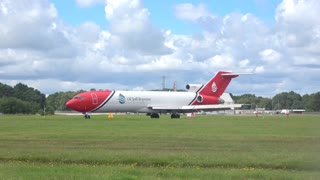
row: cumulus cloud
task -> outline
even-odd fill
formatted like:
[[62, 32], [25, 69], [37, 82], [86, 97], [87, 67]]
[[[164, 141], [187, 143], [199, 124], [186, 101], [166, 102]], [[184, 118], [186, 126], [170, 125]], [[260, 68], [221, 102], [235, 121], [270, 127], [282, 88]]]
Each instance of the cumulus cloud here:
[[[57, 29], [56, 24], [57, 12], [53, 4], [43, 1], [30, 1], [30, 3], [25, 1], [20, 2], [14, 1], [5, 0], [1, 2], [0, 21], [0, 47], [5, 48], [19, 48], [42, 49], [48, 49], [57, 47], [62, 42], [66, 42], [66, 40], [61, 32]], [[47, 42], [46, 44], [42, 43], [43, 41]]]
[[155, 89], [161, 87], [161, 76], [166, 75], [168, 82], [178, 81], [178, 88], [183, 88], [186, 83], [203, 83], [219, 70], [230, 70], [236, 72], [253, 72], [257, 74], [249, 77], [242, 77], [230, 84], [228, 91], [236, 94], [253, 93], [260, 95], [270, 96], [285, 90], [294, 90], [300, 93], [311, 93], [319, 90], [318, 76], [320, 72], [320, 21], [316, 13], [320, 11], [320, 3], [316, 0], [283, 0], [277, 8], [274, 15], [275, 21], [273, 25], [267, 25], [258, 17], [249, 13], [230, 12], [222, 17], [216, 16], [214, 12], [210, 12], [205, 4], [195, 4], [185, 3], [174, 6], [174, 13], [178, 21], [187, 21], [203, 30], [194, 34], [174, 34], [170, 29], [164, 30], [155, 27], [152, 21], [150, 10], [146, 8], [140, 0], [76, 0], [79, 6], [89, 8], [97, 3], [105, 3], [105, 17], [109, 27], [105, 30], [95, 23], [88, 21], [76, 26], [72, 26], [59, 17], [59, 13], [53, 4], [48, 0], [31, 1], [27, 0], [14, 1], [2, 0], [0, 4], [0, 81], [13, 85], [18, 82], [23, 82], [47, 93], [59, 91], [96, 88], [97, 89]]
[[242, 68], [244, 68], [251, 62], [247, 59], [243, 60], [239, 62], [239, 66]]
[[94, 5], [98, 3], [102, 3], [106, 0], [76, 0], [77, 4], [81, 7], [89, 7]]
[[[318, 1], [309, 1], [285, 0], [278, 5], [275, 16], [275, 26], [269, 27], [252, 14], [230, 13], [223, 17], [219, 26], [218, 31], [212, 31], [206, 32], [206, 37], [212, 37], [205, 42], [210, 42], [207, 46], [217, 50], [207, 50], [205, 51], [210, 57], [205, 60], [206, 65], [213, 67], [225, 68], [229, 68], [236, 71], [255, 72], [259, 76], [254, 76], [249, 84], [261, 82], [269, 82], [275, 86], [280, 87], [286, 86], [286, 89], [299, 89], [292, 79], [295, 79], [295, 72], [299, 71], [299, 67], [303, 66], [309, 68], [312, 66], [313, 70], [308, 73], [313, 77], [315, 72], [319, 72], [319, 40], [319, 20], [317, 17], [317, 13], [320, 9]], [[200, 5], [181, 4], [177, 10], [176, 14], [179, 18], [195, 22], [198, 17], [211, 15]], [[191, 48], [187, 51], [193, 56], [197, 54], [193, 50]], [[257, 91], [263, 91], [264, 88], [255, 87]], [[284, 81], [281, 83], [271, 83], [274, 81]], [[199, 44], [208, 44], [202, 41]], [[271, 91], [263, 93], [276, 93]], [[235, 67], [238, 61], [239, 66]], [[191, 41], [197, 39], [193, 37]], [[225, 55], [221, 59], [221, 54]]]
[[210, 65], [208, 66], [212, 68], [224, 69], [228, 69], [233, 66], [234, 62], [233, 58], [228, 55], [216, 55], [208, 59], [206, 64]]
[[174, 58], [174, 56], [163, 56], [158, 59], [155, 59], [148, 63], [139, 65], [136, 68], [136, 70], [140, 71], [144, 71], [149, 72], [159, 70], [177, 70], [175, 69], [185, 70], [190, 68], [190, 66], [184, 66], [183, 60]]
[[214, 16], [206, 10], [206, 8], [204, 4], [194, 5], [190, 3], [187, 3], [183, 4], [178, 4], [175, 8], [176, 12], [176, 16], [179, 18], [192, 21], [198, 21], [203, 18], [214, 18]]
[[175, 6], [175, 13], [177, 17], [177, 18], [181, 19], [186, 20], [200, 24], [201, 26], [207, 30], [211, 31], [214, 30], [217, 22], [217, 17], [209, 12], [207, 10], [205, 5], [204, 4], [194, 5], [190, 3], [185, 3], [183, 4], [179, 4]]
[[90, 43], [96, 43], [99, 39], [99, 35], [102, 30], [101, 29], [98, 25], [92, 22], [84, 22], [78, 26], [76, 30], [77, 32], [78, 37], [83, 41]]
[[[320, 7], [320, 3], [315, 0], [285, 0], [277, 7], [275, 18], [280, 31], [278, 32], [279, 36], [284, 44], [292, 48], [302, 48], [302, 50], [314, 52], [319, 50], [320, 35], [319, 37], [320, 27], [320, 20], [318, 14]], [[318, 48], [313, 48], [317, 46]]]
[[262, 60], [267, 62], [270, 63], [274, 63], [272, 64], [279, 62], [281, 59], [281, 54], [275, 50], [271, 49], [266, 49], [264, 50], [259, 53], [260, 55]]
[[65, 74], [69, 71], [68, 68], [72, 63], [72, 59], [77, 57], [78, 47], [72, 43], [74, 43], [70, 35], [73, 30], [72, 30], [59, 19], [58, 13], [53, 4], [48, 1], [9, 1], [5, 0], [0, 2], [0, 59], [0, 71], [4, 72], [1, 76], [2, 80], [9, 79], [19, 79], [22, 81], [30, 79], [53, 78], [63, 79]]
[[107, 4], [105, 8], [106, 17], [109, 22], [110, 30], [114, 37], [114, 44], [121, 47], [125, 47], [129, 50], [137, 51], [141, 53], [157, 55], [171, 53], [170, 49], [164, 45], [164, 37], [161, 31], [155, 28], [152, 23], [150, 17], [150, 12], [145, 8], [144, 8], [139, 0], [123, 0], [119, 1], [107, 0]]
[[300, 25], [304, 25], [319, 24], [320, 22], [319, 18], [318, 17], [318, 10], [320, 7], [319, 1], [315, 0], [283, 0], [279, 5], [277, 8], [275, 18], [278, 23], [285, 25], [294, 25], [292, 24]]

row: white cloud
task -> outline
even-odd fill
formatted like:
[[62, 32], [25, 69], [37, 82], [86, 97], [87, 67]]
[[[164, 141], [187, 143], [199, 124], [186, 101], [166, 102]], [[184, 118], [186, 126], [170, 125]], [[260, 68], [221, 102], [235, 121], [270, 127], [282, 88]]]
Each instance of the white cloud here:
[[288, 46], [292, 48], [299, 48], [300, 52], [302, 50], [314, 49], [314, 47], [318, 47], [317, 50], [319, 50], [320, 40], [319, 33], [320, 29], [320, 25], [319, 13], [320, 5], [319, 1], [315, 0], [285, 0], [278, 6], [275, 17], [279, 29], [278, 33], [281, 41], [283, 41], [284, 45]]
[[227, 69], [225, 68], [229, 69], [233, 66], [234, 62], [233, 58], [228, 55], [216, 55], [212, 57], [207, 60], [206, 59], [206, 64], [208, 64], [209, 68]]
[[217, 17], [209, 12], [207, 10], [205, 5], [204, 4], [194, 5], [190, 3], [182, 3], [184, 4], [179, 4], [175, 6], [175, 14], [177, 18], [193, 22], [197, 23], [203, 27], [205, 29], [210, 31], [214, 30], [217, 22]]
[[96, 43], [99, 39], [99, 35], [101, 31], [100, 27], [96, 24], [92, 22], [85, 22], [81, 24], [77, 27], [77, 29], [78, 37], [83, 41], [90, 43]]
[[302, 66], [307, 66], [311, 67], [318, 68], [320, 67], [320, 60], [317, 56], [313, 57], [307, 56], [302, 57], [300, 56], [295, 56], [297, 57], [293, 57], [294, 63], [295, 65]]
[[81, 7], [89, 7], [94, 5], [98, 3], [102, 3], [106, 1], [104, 0], [76, 0], [77, 4]]
[[283, 0], [279, 5], [276, 11], [276, 15], [275, 18], [278, 23], [286, 25], [294, 24], [299, 25], [305, 25], [318, 24], [320, 23], [320, 19], [318, 18], [318, 14], [320, 6], [319, 1], [315, 0]]
[[257, 73], [263, 73], [265, 70], [263, 66], [259, 66], [257, 67], [256, 67], [254, 72]]
[[185, 70], [190, 68], [190, 66], [184, 66], [184, 64], [182, 60], [180, 59], [175, 59], [174, 57], [170, 56], [163, 56], [159, 59], [156, 59], [146, 64], [142, 64], [137, 66], [136, 69], [138, 71], [146, 71], [150, 72], [150, 71], [169, 70], [177, 70], [177, 69], [181, 70]]
[[59, 30], [55, 29], [53, 25], [57, 19], [57, 12], [54, 6], [50, 3], [46, 3], [46, 1], [13, 1], [5, 0], [1, 2], [0, 21], [0, 48], [21, 48], [44, 49], [48, 49], [57, 47], [60, 43], [66, 41], [63, 35]]
[[176, 12], [176, 16], [179, 18], [192, 21], [197, 21], [201, 18], [205, 17], [209, 17], [214, 18], [214, 16], [207, 11], [205, 6], [204, 4], [200, 4], [197, 6], [194, 5], [190, 3], [186, 3], [184, 4], [180, 4], [175, 7]]
[[107, 0], [107, 4], [105, 8], [106, 16], [107, 20], [109, 21], [110, 31], [113, 35], [115, 42], [118, 46], [125, 47], [129, 50], [136, 51], [140, 53], [151, 55], [149, 54], [166, 54], [171, 52], [169, 48], [165, 46], [164, 41], [164, 36], [161, 31], [160, 31], [154, 27], [151, 21], [149, 11], [145, 8], [144, 8], [139, 0], [121, 0], [115, 1], [111, 0]]
[[[87, 89], [95, 88], [100, 89], [110, 88], [115, 89], [152, 89], [161, 87], [161, 75], [167, 75], [170, 82], [177, 81], [178, 88], [184, 88], [185, 83], [203, 83], [219, 70], [230, 70], [236, 72], [253, 72], [257, 74], [250, 76], [240, 77], [230, 84], [228, 92], [245, 93], [252, 93], [270, 96], [285, 90], [292, 90], [302, 93], [311, 93], [319, 90], [318, 76], [320, 72], [320, 21], [316, 13], [320, 11], [318, 0], [285, 0], [279, 4], [275, 14], [275, 25], [267, 25], [260, 19], [249, 13], [230, 13], [223, 17], [214, 16], [214, 12], [210, 12], [205, 5], [181, 4], [174, 7], [175, 13], [179, 20], [190, 21], [192, 25], [201, 27], [203, 31], [196, 34], [176, 35], [173, 30], [161, 30], [153, 25], [150, 10], [144, 7], [142, 2], [138, 0], [120, 0], [116, 1], [88, 0], [76, 1], [82, 7], [88, 7], [98, 3], [106, 3], [105, 10], [108, 29], [104, 29], [92, 22], [87, 21], [76, 27], [68, 24], [61, 19], [57, 10], [48, 0], [33, 1], [25, 0], [15, 1], [1, 0], [0, 8], [0, 82], [12, 85], [18, 82], [25, 83], [47, 93], [70, 90]], [[157, 84], [154, 79], [159, 80]]]
[[266, 49], [264, 50], [259, 53], [261, 57], [262, 60], [268, 62], [268, 63], [272, 63], [274, 64], [280, 61], [282, 56], [280, 53], [275, 50], [271, 49]]
[[239, 64], [240, 67], [243, 68], [247, 67], [247, 65], [248, 65], [250, 61], [247, 59], [240, 61]]

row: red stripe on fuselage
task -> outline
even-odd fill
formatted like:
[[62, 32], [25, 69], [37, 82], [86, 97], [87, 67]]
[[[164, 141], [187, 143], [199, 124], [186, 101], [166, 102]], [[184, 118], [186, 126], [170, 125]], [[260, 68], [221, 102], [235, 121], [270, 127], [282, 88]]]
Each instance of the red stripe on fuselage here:
[[76, 111], [83, 112], [89, 112], [94, 111], [100, 108], [109, 100], [114, 93], [114, 91], [106, 90], [104, 91], [95, 91], [85, 92], [78, 94], [71, 99], [71, 100], [66, 103], [66, 106]]
[[103, 97], [107, 94], [103, 93], [99, 94], [101, 97], [102, 98], [106, 99], [103, 101], [103, 103], [100, 103], [100, 105], [92, 110], [92, 112], [94, 112], [98, 110], [106, 104], [113, 96], [115, 92], [116, 91], [110, 91], [107, 97], [105, 98]]

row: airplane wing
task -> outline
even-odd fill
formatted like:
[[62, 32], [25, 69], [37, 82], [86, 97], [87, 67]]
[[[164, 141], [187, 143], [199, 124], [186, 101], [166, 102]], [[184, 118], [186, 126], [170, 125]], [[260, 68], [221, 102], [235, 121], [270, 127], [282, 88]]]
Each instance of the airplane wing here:
[[153, 110], [157, 110], [163, 112], [169, 112], [186, 113], [190, 112], [207, 111], [215, 111], [224, 110], [228, 110], [236, 108], [239, 108], [243, 105], [241, 104], [218, 104], [216, 105], [202, 105], [184, 106], [177, 107], [173, 106], [149, 106], [148, 108]]

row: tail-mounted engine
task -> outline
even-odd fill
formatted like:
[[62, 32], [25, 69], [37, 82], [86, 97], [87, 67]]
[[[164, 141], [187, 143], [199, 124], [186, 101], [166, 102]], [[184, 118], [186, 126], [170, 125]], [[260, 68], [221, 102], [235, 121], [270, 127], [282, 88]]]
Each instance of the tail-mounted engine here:
[[188, 84], [187, 83], [186, 88], [188, 91], [189, 92], [196, 92], [204, 86], [203, 84]]
[[194, 105], [199, 105], [214, 104], [223, 104], [224, 102], [224, 100], [218, 97], [205, 95], [198, 95], [196, 101]]

